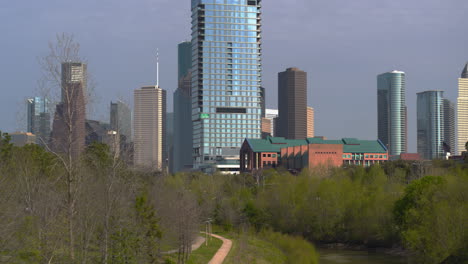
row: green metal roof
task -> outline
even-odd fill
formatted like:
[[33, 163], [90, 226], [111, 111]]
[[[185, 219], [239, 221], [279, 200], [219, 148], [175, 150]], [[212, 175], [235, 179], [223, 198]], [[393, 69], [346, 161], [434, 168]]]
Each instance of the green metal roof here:
[[386, 153], [387, 149], [380, 140], [360, 140], [353, 138], [346, 138], [339, 140], [325, 140], [321, 138], [309, 138], [302, 140], [291, 140], [280, 137], [268, 137], [265, 139], [246, 139], [251, 148], [255, 152], [281, 152], [282, 148], [298, 146], [312, 144], [343, 144], [343, 153]]

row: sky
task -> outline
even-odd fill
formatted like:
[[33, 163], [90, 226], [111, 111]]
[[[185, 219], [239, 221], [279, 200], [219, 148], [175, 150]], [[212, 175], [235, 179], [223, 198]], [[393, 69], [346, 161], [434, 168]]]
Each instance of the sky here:
[[[315, 133], [330, 138], [354, 137], [362, 139], [377, 139], [377, 100], [376, 75], [393, 70], [405, 71], [408, 113], [409, 151], [416, 152], [416, 93], [427, 90], [444, 90], [446, 98], [456, 101], [457, 81], [468, 58], [468, 0], [263, 0], [263, 84], [267, 92], [267, 108], [277, 108], [277, 73], [289, 67], [298, 67], [308, 73], [308, 104], [315, 108]], [[56, 34], [64, 32], [72, 34], [81, 47], [81, 55], [88, 60], [88, 69], [94, 77], [96, 84], [93, 95], [93, 111], [88, 113], [89, 118], [108, 121], [110, 101], [120, 99], [132, 103], [134, 89], [156, 83], [156, 49], [160, 50], [160, 86], [168, 91], [168, 112], [172, 111], [172, 94], [177, 85], [177, 44], [190, 38], [190, 0], [33, 0], [7, 1], [0, 1], [0, 75], [1, 79], [0, 110], [0, 130], [11, 132], [25, 129], [26, 98], [39, 95], [37, 81], [42, 77], [38, 59], [47, 55], [49, 42], [54, 40]]]

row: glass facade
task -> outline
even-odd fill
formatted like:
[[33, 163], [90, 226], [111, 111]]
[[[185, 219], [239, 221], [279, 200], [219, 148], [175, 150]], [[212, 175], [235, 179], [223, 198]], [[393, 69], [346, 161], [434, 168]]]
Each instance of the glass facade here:
[[35, 97], [33, 98], [27, 99], [27, 131], [36, 135], [37, 141], [38, 144], [43, 145], [47, 144], [49, 140], [51, 130], [50, 125], [51, 114], [48, 108], [49, 106], [49, 102], [46, 98], [40, 97]]
[[238, 158], [241, 145], [245, 138], [261, 138], [262, 101], [261, 78], [261, 7], [260, 0], [192, 0], [192, 112], [193, 130], [194, 168], [202, 168], [206, 165], [218, 164], [222, 161]]
[[393, 72], [384, 73], [378, 76], [378, 137], [389, 150], [389, 155], [399, 155], [407, 152], [407, 112], [405, 94], [405, 73], [400, 71], [391, 71]]
[[444, 112], [443, 91], [427, 91], [417, 94], [417, 150], [421, 157], [425, 159], [433, 159], [442, 158], [444, 154], [443, 141], [444, 143]]

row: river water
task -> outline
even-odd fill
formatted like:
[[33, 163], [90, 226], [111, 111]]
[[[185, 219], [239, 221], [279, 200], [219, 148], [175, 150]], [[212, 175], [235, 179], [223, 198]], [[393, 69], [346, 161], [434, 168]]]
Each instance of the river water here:
[[364, 251], [335, 250], [327, 249], [319, 249], [320, 259], [319, 263], [322, 264], [403, 264], [407, 263], [404, 257], [393, 256], [380, 253], [372, 253]]

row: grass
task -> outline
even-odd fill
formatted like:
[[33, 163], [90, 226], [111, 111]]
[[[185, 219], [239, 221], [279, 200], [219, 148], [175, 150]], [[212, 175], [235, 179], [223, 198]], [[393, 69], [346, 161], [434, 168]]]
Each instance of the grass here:
[[278, 248], [271, 243], [259, 238], [252, 233], [248, 232], [240, 234], [225, 231], [220, 228], [216, 227], [213, 232], [219, 235], [232, 240], [233, 246], [230, 252], [224, 262], [224, 264], [237, 264], [241, 263], [258, 264], [282, 264], [286, 263], [286, 255]]
[[[203, 243], [197, 250], [193, 251], [189, 258], [187, 262], [187, 264], [201, 264], [208, 263], [213, 257], [217, 251], [218, 251], [222, 244], [222, 240], [212, 237], [214, 238], [209, 239], [208, 241], [208, 245], [205, 244], [207, 243]], [[173, 262], [166, 262], [169, 263], [177, 263], [177, 253], [165, 257], [165, 258]]]
[[208, 245], [205, 243], [198, 249], [191, 254], [188, 260], [187, 264], [195, 264], [208, 263], [213, 257], [217, 251], [218, 251], [222, 244], [222, 240], [213, 237], [213, 238], [208, 240]]

